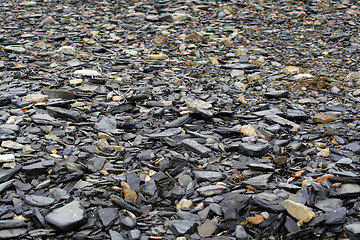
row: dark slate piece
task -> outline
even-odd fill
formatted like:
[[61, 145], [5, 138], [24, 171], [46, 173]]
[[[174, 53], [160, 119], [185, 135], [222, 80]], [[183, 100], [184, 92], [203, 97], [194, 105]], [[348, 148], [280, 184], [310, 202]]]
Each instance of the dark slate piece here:
[[200, 144], [194, 140], [190, 139], [185, 139], [181, 142], [183, 146], [191, 151], [192, 151], [198, 154], [203, 157], [208, 157], [212, 150]]
[[226, 64], [221, 66], [223, 67], [221, 68], [227, 69], [231, 69], [246, 70], [250, 70], [259, 69], [260, 67], [261, 66], [250, 64]]
[[257, 144], [245, 143], [239, 143], [239, 152], [244, 155], [252, 157], [258, 157], [262, 156], [270, 150], [270, 144], [256, 143]]
[[344, 228], [345, 232], [350, 239], [351, 240], [356, 240], [360, 239], [360, 222], [354, 222], [354, 223], [346, 225]]
[[254, 204], [264, 209], [274, 212], [280, 212], [285, 210], [281, 203], [285, 200], [281, 198], [274, 194], [270, 193], [262, 192], [264, 193], [261, 193], [254, 195], [252, 202]]
[[21, 165], [16, 165], [14, 168], [10, 169], [0, 169], [0, 183], [2, 183], [8, 181], [10, 179], [23, 168], [22, 167]]
[[286, 98], [290, 96], [290, 95], [289, 91], [285, 90], [278, 90], [280, 91], [276, 91], [266, 92], [264, 95], [265, 97], [270, 98]]
[[0, 229], [13, 229], [17, 228], [26, 227], [27, 225], [25, 221], [21, 219], [10, 219], [8, 220], [0, 220]]
[[328, 211], [325, 214], [325, 224], [333, 225], [334, 224], [341, 224], [345, 222], [345, 218], [347, 211], [348, 210], [344, 207], [343, 207]]
[[115, 208], [103, 208], [98, 211], [98, 215], [104, 227], [106, 227], [110, 226], [117, 220], [119, 216], [118, 214], [118, 210]]
[[43, 207], [53, 204], [55, 201], [55, 199], [50, 197], [48, 197], [37, 195], [27, 195], [26, 197], [26, 201], [30, 204], [34, 206]]

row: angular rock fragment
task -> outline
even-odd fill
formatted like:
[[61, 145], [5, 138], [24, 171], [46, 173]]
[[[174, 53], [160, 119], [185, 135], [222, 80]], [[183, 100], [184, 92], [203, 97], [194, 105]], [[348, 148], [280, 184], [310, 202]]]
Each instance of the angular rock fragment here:
[[176, 236], [181, 236], [187, 233], [190, 233], [194, 231], [196, 229], [194, 229], [197, 225], [198, 224], [193, 221], [183, 220], [173, 220], [168, 222], [169, 226], [170, 224], [170, 229], [175, 235]]
[[9, 180], [10, 179], [18, 172], [22, 169], [22, 166], [20, 165], [16, 165], [14, 168], [10, 169], [0, 169], [0, 183], [3, 183]]

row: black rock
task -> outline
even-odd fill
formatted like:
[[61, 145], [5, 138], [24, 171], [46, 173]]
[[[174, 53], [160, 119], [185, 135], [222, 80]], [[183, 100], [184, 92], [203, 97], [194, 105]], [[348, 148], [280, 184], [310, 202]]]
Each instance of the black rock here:
[[170, 229], [175, 235], [176, 236], [181, 236], [187, 233], [195, 232], [194, 231], [198, 224], [196, 222], [185, 220], [173, 220], [168, 222], [169, 226], [170, 224]]
[[239, 143], [239, 152], [244, 155], [252, 157], [258, 157], [262, 156], [270, 150], [270, 144], [258, 143], [254, 144], [250, 143]]
[[274, 212], [280, 212], [285, 210], [281, 203], [285, 200], [284, 199], [277, 196], [277, 195], [270, 193], [265, 192], [261, 193], [254, 195], [252, 202], [254, 204], [266, 210], [268, 210]]
[[285, 98], [289, 97], [290, 93], [286, 90], [278, 90], [280, 91], [276, 91], [266, 92], [264, 95], [265, 97], [270, 98]]
[[237, 225], [235, 228], [235, 233], [236, 239], [241, 240], [246, 240], [250, 239], [250, 237], [243, 226], [244, 225]]
[[26, 227], [27, 225], [24, 220], [20, 219], [10, 219], [8, 220], [0, 220], [0, 229], [13, 229], [17, 228]]
[[212, 171], [195, 171], [193, 172], [195, 177], [198, 181], [206, 181], [215, 182], [220, 180], [223, 176], [224, 175], [220, 172]]
[[286, 118], [292, 120], [304, 120], [308, 119], [308, 115], [304, 112], [300, 110], [288, 109], [286, 112]]
[[293, 219], [288, 216], [286, 217], [285, 226], [286, 230], [290, 233], [292, 233], [300, 231], [301, 229], [298, 225]]
[[20, 165], [16, 165], [14, 168], [10, 169], [0, 169], [0, 183], [3, 183], [9, 180], [10, 179], [18, 172], [22, 169], [22, 166]]
[[47, 109], [53, 116], [57, 118], [68, 119], [75, 120], [73, 121], [79, 122], [85, 120], [86, 118], [84, 114], [77, 111], [65, 109], [58, 107], [52, 107], [48, 106]]

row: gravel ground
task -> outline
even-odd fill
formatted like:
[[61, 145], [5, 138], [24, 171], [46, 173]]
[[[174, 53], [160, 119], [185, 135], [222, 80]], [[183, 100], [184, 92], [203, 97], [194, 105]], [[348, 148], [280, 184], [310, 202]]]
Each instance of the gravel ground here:
[[0, 239], [163, 239], [167, 240], [206, 239], [345, 239], [360, 240], [360, 116], [358, 112], [360, 105], [360, 2], [351, 0], [331, 1], [306, 0], [302, 1], [279, 0], [259, 1], [179, 1], [156, 0], [140, 1], [101, 1], [46, 0], [42, 1], [0, 1], [0, 192]]

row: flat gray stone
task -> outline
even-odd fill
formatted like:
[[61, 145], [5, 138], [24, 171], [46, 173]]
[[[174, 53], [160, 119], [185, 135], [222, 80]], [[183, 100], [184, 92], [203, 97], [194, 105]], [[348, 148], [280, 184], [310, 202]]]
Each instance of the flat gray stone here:
[[334, 209], [339, 208], [343, 206], [343, 201], [341, 199], [333, 198], [327, 198], [329, 199], [320, 200], [315, 203], [315, 207], [316, 207], [323, 211], [329, 211]]
[[360, 238], [360, 222], [354, 222], [356, 223], [349, 224], [344, 227], [345, 232], [350, 239], [351, 240], [359, 240]]
[[27, 195], [25, 198], [28, 203], [34, 206], [43, 207], [48, 206], [54, 203], [56, 199], [49, 197], [34, 195]]
[[0, 230], [0, 239], [16, 239], [27, 232], [28, 231], [24, 228], [13, 228], [15, 229], [10, 229]]
[[62, 231], [65, 231], [79, 227], [87, 222], [87, 219], [85, 210], [82, 206], [80, 202], [78, 200], [74, 200], [66, 205], [51, 212], [45, 216], [45, 221], [49, 224]]
[[207, 219], [202, 225], [197, 228], [197, 231], [200, 237], [207, 237], [212, 236], [217, 229], [217, 227], [211, 220]]
[[238, 240], [247, 240], [249, 239], [249, 235], [248, 234], [243, 226], [244, 225], [237, 225], [235, 228], [235, 235]]
[[103, 208], [98, 211], [98, 215], [101, 221], [105, 228], [106, 227], [107, 227], [114, 223], [119, 216], [118, 214], [118, 210], [115, 208]]
[[292, 128], [292, 130], [296, 131], [300, 129], [301, 128], [300, 125], [297, 124], [293, 122], [279, 116], [275, 115], [267, 115], [263, 117], [268, 121], [273, 124], [278, 124], [284, 127]]
[[214, 171], [195, 171], [193, 172], [196, 179], [200, 181], [206, 181], [215, 182], [220, 180], [223, 176], [222, 172]]
[[208, 157], [210, 152], [212, 152], [212, 150], [200, 144], [194, 140], [190, 139], [186, 139], [181, 142], [184, 147], [189, 150], [198, 154], [203, 157]]
[[198, 188], [197, 190], [200, 194], [201, 195], [205, 197], [213, 196], [214, 195], [218, 195], [223, 193], [229, 190], [228, 189], [226, 186], [222, 185], [209, 185], [211, 186], [206, 186]]

